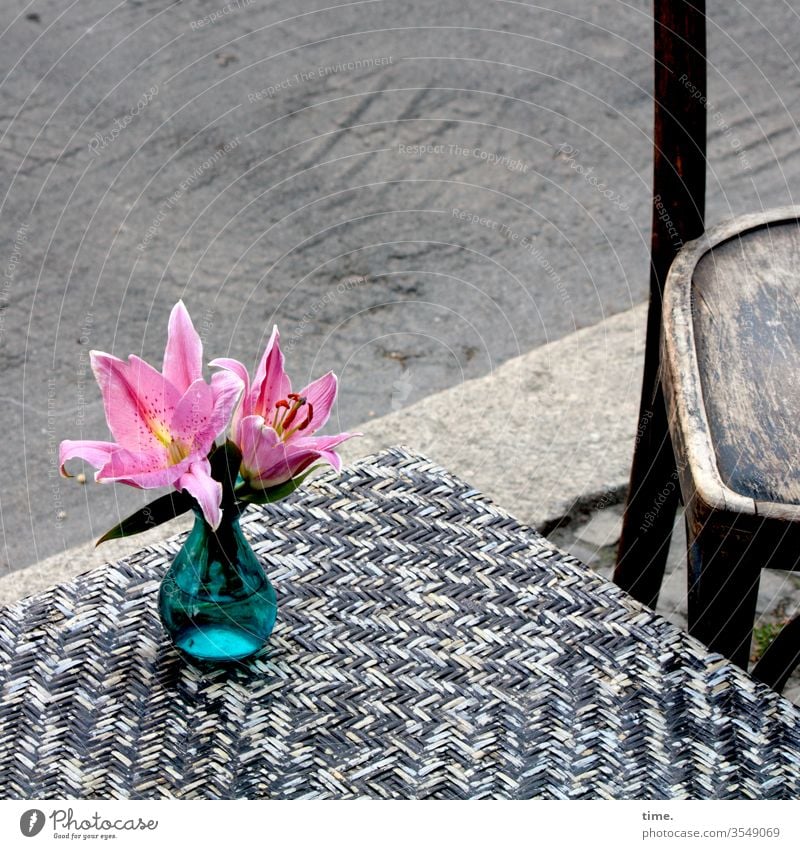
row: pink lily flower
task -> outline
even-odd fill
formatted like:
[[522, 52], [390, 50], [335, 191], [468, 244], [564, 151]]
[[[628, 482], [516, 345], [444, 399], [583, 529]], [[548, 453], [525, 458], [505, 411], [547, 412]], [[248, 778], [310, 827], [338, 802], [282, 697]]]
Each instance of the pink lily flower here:
[[222, 372], [213, 375], [210, 385], [202, 379], [202, 344], [183, 302], [179, 301], [171, 311], [162, 373], [132, 354], [126, 362], [108, 354], [90, 351], [91, 366], [101, 390], [108, 424], [115, 441], [64, 440], [60, 446], [60, 470], [66, 477], [65, 463], [74, 458], [81, 458], [96, 468], [95, 480], [99, 482], [118, 482], [145, 489], [168, 486], [187, 491], [198, 503], [206, 520], [214, 530], [220, 525], [222, 485], [212, 478], [208, 456], [217, 437], [225, 431], [242, 390], [242, 382], [233, 374]]
[[291, 383], [284, 369], [284, 357], [280, 349], [278, 328], [274, 327], [268, 344], [257, 369], [252, 386], [245, 365], [234, 359], [221, 357], [209, 364], [233, 372], [244, 384], [242, 402], [234, 413], [232, 421], [232, 438], [242, 453], [240, 474], [253, 490], [262, 490], [277, 486], [294, 478], [319, 460], [340, 471], [341, 459], [333, 449], [346, 440], [360, 434], [343, 433], [327, 436], [314, 436], [327, 422], [337, 394], [337, 378], [331, 371], [296, 393], [291, 391]]

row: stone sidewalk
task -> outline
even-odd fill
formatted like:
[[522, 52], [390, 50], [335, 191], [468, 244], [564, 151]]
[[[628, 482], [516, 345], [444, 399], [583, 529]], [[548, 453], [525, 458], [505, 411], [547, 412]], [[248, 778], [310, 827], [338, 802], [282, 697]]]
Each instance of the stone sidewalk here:
[[[342, 446], [345, 463], [391, 445], [404, 444], [427, 455], [471, 483], [524, 522], [540, 530], [562, 548], [610, 578], [619, 531], [636, 427], [644, 346], [645, 308], [644, 304], [503, 364], [487, 377], [469, 381], [362, 425], [363, 436]], [[114, 541], [95, 551], [91, 542], [0, 579], [0, 603], [8, 602], [111, 559], [115, 559], [189, 525], [186, 517], [126, 541]], [[800, 607], [800, 576], [766, 570], [762, 577], [756, 634], [760, 641]], [[681, 628], [686, 628], [686, 583], [683, 524], [679, 515], [658, 610]], [[800, 677], [796, 676], [786, 694], [800, 704]]]

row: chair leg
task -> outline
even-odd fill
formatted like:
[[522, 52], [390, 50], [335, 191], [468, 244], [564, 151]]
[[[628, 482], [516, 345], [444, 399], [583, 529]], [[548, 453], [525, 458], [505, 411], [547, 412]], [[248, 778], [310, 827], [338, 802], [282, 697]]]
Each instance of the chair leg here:
[[755, 679], [761, 681], [781, 693], [793, 671], [800, 661], [800, 614], [786, 624], [767, 649], [754, 668], [752, 674]]
[[704, 522], [698, 519], [691, 505], [687, 505], [686, 520], [689, 576], [688, 613], [690, 634], [746, 670], [748, 666], [763, 555], [758, 558], [753, 535], [746, 536], [736, 530], [732, 525], [712, 518]]
[[643, 603], [655, 608], [664, 574], [680, 491], [678, 476], [667, 421], [662, 389], [658, 384], [652, 403], [643, 395], [629, 490], [613, 581]]

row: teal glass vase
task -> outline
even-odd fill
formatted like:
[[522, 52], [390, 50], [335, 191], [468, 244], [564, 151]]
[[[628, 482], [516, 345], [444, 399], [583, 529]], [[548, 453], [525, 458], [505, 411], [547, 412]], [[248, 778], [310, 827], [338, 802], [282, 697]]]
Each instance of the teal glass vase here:
[[214, 532], [196, 508], [194, 526], [163, 580], [160, 589], [158, 606], [162, 622], [177, 649], [193, 660], [221, 663], [244, 660], [259, 651], [267, 641], [275, 624], [277, 609], [275, 592], [259, 561], [240, 528], [238, 509], [232, 506], [224, 510], [220, 526]]

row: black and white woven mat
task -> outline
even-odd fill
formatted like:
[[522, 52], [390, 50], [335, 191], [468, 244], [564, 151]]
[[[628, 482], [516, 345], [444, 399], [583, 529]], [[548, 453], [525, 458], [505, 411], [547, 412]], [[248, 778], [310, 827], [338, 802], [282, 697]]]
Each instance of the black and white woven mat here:
[[517, 798], [797, 798], [800, 793], [800, 714], [792, 705], [568, 557], [441, 468], [398, 448], [360, 462], [337, 477], [322, 477], [284, 503], [252, 509], [244, 525], [278, 592], [279, 619], [269, 647], [249, 664], [209, 671], [184, 663], [164, 637], [155, 608], [159, 581], [181, 542], [177, 537], [0, 611], [0, 798], [512, 797]]

